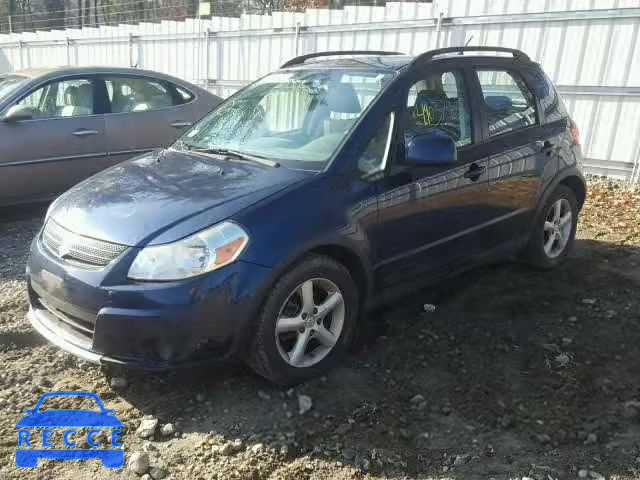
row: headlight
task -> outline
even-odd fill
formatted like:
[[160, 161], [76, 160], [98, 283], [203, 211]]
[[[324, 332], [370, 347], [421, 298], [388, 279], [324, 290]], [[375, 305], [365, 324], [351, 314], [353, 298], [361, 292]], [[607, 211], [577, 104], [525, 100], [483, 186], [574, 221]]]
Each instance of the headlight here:
[[139, 252], [129, 270], [128, 277], [137, 280], [158, 280], [162, 281], [182, 279], [202, 274], [224, 266], [235, 261], [247, 245], [249, 238], [244, 229], [235, 223], [226, 221], [204, 230], [186, 238], [170, 244], [146, 247]]

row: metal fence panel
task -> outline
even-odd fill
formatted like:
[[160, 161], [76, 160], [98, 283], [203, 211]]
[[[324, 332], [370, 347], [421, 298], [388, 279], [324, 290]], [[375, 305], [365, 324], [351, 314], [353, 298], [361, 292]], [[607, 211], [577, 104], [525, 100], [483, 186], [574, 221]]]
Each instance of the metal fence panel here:
[[31, 67], [76, 64], [134, 66], [166, 72], [204, 86], [224, 97], [277, 67], [295, 55], [321, 50], [380, 49], [416, 54], [437, 46], [476, 45], [500, 45], [520, 48], [541, 64], [558, 87], [570, 112], [580, 127], [587, 167], [593, 172], [640, 181], [640, 0], [439, 0], [432, 3], [389, 2], [384, 6], [348, 6], [341, 10], [309, 9], [304, 12], [275, 12], [271, 15], [243, 15], [238, 18], [222, 17], [98, 27], [0, 35], [0, 73]]

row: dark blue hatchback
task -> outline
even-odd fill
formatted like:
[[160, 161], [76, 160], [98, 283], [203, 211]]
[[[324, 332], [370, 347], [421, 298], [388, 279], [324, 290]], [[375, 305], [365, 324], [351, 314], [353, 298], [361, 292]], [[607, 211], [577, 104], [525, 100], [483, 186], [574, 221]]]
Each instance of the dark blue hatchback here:
[[27, 269], [31, 307], [28, 318], [39, 332], [57, 346], [91, 361], [161, 368], [215, 359], [244, 358], [258, 373], [280, 384], [296, 383], [322, 372], [344, 353], [354, 335], [361, 312], [392, 297], [487, 261], [517, 256], [540, 268], [553, 267], [567, 254], [574, 240], [577, 218], [585, 196], [578, 131], [545, 73], [521, 51], [502, 48], [472, 47], [435, 50], [415, 57], [379, 52], [329, 52], [299, 57], [231, 96], [169, 149], [129, 161], [90, 178], [59, 197], [49, 209], [44, 226], [33, 243]]

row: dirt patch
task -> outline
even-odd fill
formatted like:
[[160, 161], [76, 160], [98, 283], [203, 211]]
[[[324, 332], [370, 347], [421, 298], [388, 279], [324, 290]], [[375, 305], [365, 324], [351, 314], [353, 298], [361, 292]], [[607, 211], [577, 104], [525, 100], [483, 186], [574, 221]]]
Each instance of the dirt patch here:
[[[29, 243], [42, 222], [39, 211], [5, 220], [0, 226], [0, 477], [4, 479], [95, 478], [139, 478], [127, 469], [107, 470], [97, 460], [75, 461], [42, 460], [33, 471], [19, 470], [13, 463], [17, 421], [45, 390], [86, 390], [96, 392], [108, 408], [113, 408], [124, 424], [125, 463], [135, 451], [148, 453], [151, 465], [174, 479], [467, 478], [598, 478], [598, 474], [617, 479], [640, 478], [640, 280], [640, 193], [615, 182], [593, 181], [581, 219], [575, 251], [562, 267], [550, 272], [533, 271], [516, 263], [487, 267], [413, 295], [367, 317], [370, 340], [346, 360], [342, 367], [319, 379], [290, 390], [271, 387], [240, 367], [159, 375], [107, 372], [77, 360], [44, 343], [26, 322], [27, 299], [22, 276]], [[144, 417], [160, 420], [154, 434], [146, 440], [135, 433]], [[124, 376], [127, 385], [113, 389], [109, 384], [112, 376]], [[312, 408], [300, 415], [300, 396], [310, 397]], [[424, 312], [425, 302], [437, 305], [434, 312]]]

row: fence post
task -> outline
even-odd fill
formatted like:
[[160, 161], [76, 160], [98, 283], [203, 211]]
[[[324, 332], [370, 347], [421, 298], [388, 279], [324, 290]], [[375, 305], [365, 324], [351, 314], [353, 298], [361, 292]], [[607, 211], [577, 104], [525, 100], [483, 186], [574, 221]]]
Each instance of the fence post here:
[[205, 34], [205, 56], [206, 54], [205, 63], [205, 81], [207, 87], [209, 82], [210, 64], [210, 45], [211, 29], [208, 27]]
[[636, 184], [634, 183], [640, 184], [640, 142], [637, 143], [639, 143], [635, 157], [634, 166], [633, 164], [630, 180], [631, 185], [632, 184]]
[[129, 65], [134, 68], [138, 68], [138, 64], [137, 60], [134, 64], [134, 57], [133, 53], [134, 47], [134, 40], [136, 37], [131, 33], [129, 33]]
[[436, 28], [436, 30], [435, 49], [439, 48], [440, 46], [440, 39], [442, 26], [442, 22], [444, 14], [445, 13], [441, 11], [439, 13]]
[[24, 66], [23, 51], [23, 42], [22, 40], [18, 40], [19, 53], [20, 63], [20, 68], [21, 70], [25, 68]]
[[66, 49], [67, 65], [71, 65], [71, 54], [70, 49], [71, 45], [71, 41], [69, 37], [67, 37], [65, 38], [66, 42]]
[[299, 49], [300, 31], [301, 24], [298, 22], [296, 23], [295, 31], [294, 48], [295, 48], [294, 55], [294, 56], [298, 56], [299, 54]]

